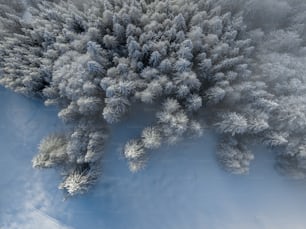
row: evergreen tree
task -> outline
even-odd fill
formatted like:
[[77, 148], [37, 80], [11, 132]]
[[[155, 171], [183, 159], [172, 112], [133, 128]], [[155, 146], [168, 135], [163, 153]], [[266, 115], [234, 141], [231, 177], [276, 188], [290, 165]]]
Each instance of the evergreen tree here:
[[[128, 160], [130, 169], [135, 172], [143, 168], [147, 160], [146, 150], [153, 150], [167, 143], [174, 143], [187, 136], [201, 136], [206, 125], [216, 128], [224, 138], [220, 144], [217, 157], [227, 170], [236, 173], [246, 173], [253, 156], [246, 146], [260, 142], [279, 151], [277, 161], [279, 168], [292, 174], [305, 174], [305, 137], [306, 132], [305, 75], [306, 45], [305, 15], [300, 12], [306, 9], [306, 5], [296, 1], [300, 9], [292, 7], [289, 2], [247, 0], [243, 5], [241, 1], [219, 0], [168, 1], [152, 0], [102, 0], [83, 3], [60, 0], [50, 1], [33, 0], [32, 6], [27, 9], [13, 1], [9, 4], [1, 2], [0, 19], [0, 84], [17, 92], [44, 99], [46, 105], [56, 105], [60, 109], [58, 116], [70, 126], [66, 133], [50, 135], [41, 142], [38, 155], [33, 159], [33, 167], [59, 167], [65, 172], [61, 186], [70, 195], [85, 192], [98, 178], [103, 149], [108, 135], [108, 127], [117, 122], [131, 109], [133, 103], [162, 104], [156, 115], [156, 121], [142, 131], [137, 139], [129, 141], [124, 148], [124, 155]], [[263, 28], [258, 28], [260, 20], [268, 20]], [[265, 6], [276, 3], [275, 8]], [[275, 28], [271, 33], [267, 28]]]

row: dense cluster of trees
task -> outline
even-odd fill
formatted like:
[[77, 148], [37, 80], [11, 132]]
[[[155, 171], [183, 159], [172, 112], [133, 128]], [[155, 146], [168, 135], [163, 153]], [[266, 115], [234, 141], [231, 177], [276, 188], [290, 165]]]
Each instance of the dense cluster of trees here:
[[[131, 171], [137, 171], [142, 168], [147, 160], [147, 152], [166, 144], [173, 144], [187, 136], [201, 136], [206, 125], [213, 127], [222, 135], [217, 157], [226, 169], [234, 173], [247, 173], [250, 162], [254, 157], [249, 149], [251, 144], [261, 142], [279, 152], [277, 162], [280, 169], [296, 176], [306, 175], [306, 135], [305, 71], [306, 50], [304, 46], [306, 37], [305, 15], [300, 10], [306, 8], [302, 1], [246, 1], [242, 4], [241, 0], [194, 0], [190, 1], [178, 0], [96, 0], [83, 4], [67, 1], [52, 2], [33, 0], [29, 8], [0, 6], [11, 11], [0, 11], [1, 38], [0, 43], [0, 84], [26, 95], [42, 97], [47, 105], [56, 105], [60, 108], [59, 117], [72, 127], [70, 132], [50, 135], [41, 142], [38, 155], [33, 159], [33, 166], [42, 168], [58, 166], [64, 170], [64, 179], [60, 186], [71, 195], [85, 192], [97, 179], [100, 172], [100, 161], [108, 134], [108, 126], [121, 120], [134, 103], [160, 104], [160, 109], [156, 114], [156, 122], [143, 130], [139, 137], [131, 140], [124, 146], [124, 155], [128, 161]], [[262, 18], [266, 18], [265, 26], [260, 27]], [[253, 14], [262, 16], [257, 20]], [[275, 7], [266, 7], [275, 3]]]

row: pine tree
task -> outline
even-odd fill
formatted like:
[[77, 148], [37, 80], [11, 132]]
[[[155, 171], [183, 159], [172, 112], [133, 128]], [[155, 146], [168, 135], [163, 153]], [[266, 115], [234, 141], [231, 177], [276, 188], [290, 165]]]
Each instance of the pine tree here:
[[[264, 9], [265, 3], [257, 3], [251, 0], [240, 6], [232, 1], [189, 1], [179, 0], [170, 2], [157, 0], [147, 1], [104, 0], [75, 4], [69, 1], [50, 2], [37, 0], [27, 11], [29, 18], [25, 19], [17, 5], [7, 13], [0, 9], [1, 26], [0, 53], [0, 84], [26, 95], [42, 97], [47, 105], [57, 105], [60, 109], [58, 116], [70, 125], [65, 135], [52, 135], [41, 142], [38, 155], [33, 159], [33, 167], [60, 167], [65, 173], [61, 187], [70, 195], [85, 192], [98, 178], [100, 161], [110, 125], [121, 120], [132, 107], [132, 103], [146, 103], [160, 106], [154, 123], [144, 129], [135, 140], [129, 141], [124, 148], [124, 154], [132, 171], [138, 171], [145, 166], [148, 152], [168, 143], [174, 143], [187, 136], [201, 136], [206, 125], [216, 128], [225, 139], [221, 142], [217, 156], [226, 169], [235, 173], [246, 173], [253, 156], [246, 146], [255, 142], [260, 142], [281, 152], [276, 163], [291, 171], [297, 170], [302, 175], [305, 171], [304, 138], [306, 126], [305, 81], [305, 16], [287, 4], [276, 3], [276, 9]], [[269, 19], [265, 28], [258, 29], [258, 22], [250, 23], [250, 19], [263, 14], [262, 20]], [[273, 18], [279, 18], [283, 24], [283, 13], [288, 21], [285, 28], [279, 29]], [[256, 30], [248, 32], [246, 24]], [[267, 27], [273, 27], [276, 31], [268, 32]], [[240, 7], [245, 8], [245, 12], [238, 12]]]

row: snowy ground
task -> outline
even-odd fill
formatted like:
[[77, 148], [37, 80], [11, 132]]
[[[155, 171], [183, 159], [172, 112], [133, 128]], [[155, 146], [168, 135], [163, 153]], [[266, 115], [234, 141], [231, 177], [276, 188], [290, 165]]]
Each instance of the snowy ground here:
[[140, 111], [136, 111], [123, 123], [119, 124], [112, 129], [112, 135], [104, 157], [103, 177], [97, 186], [89, 193], [80, 197], [63, 200], [63, 193], [56, 189], [60, 176], [53, 170], [37, 170], [31, 168], [31, 159], [36, 152], [37, 146], [41, 138], [51, 132], [62, 129], [62, 124], [57, 118], [56, 109], [44, 107], [40, 101], [27, 99], [0, 87], [0, 151], [1, 155], [0, 168], [0, 229], [56, 229], [60, 228], [125, 229], [224, 229], [259, 229], [263, 228], [270, 229], [306, 229], [306, 181], [293, 181], [280, 176], [273, 170], [273, 158], [266, 150], [258, 148], [249, 176], [236, 176], [228, 174], [220, 169], [214, 157], [216, 139], [213, 134], [207, 133], [202, 139], [185, 142], [153, 152], [148, 165], [142, 172], [135, 174], [129, 172], [120, 150], [126, 141], [139, 133], [141, 128], [152, 120], [150, 109], [146, 109], [146, 115], [137, 115]]

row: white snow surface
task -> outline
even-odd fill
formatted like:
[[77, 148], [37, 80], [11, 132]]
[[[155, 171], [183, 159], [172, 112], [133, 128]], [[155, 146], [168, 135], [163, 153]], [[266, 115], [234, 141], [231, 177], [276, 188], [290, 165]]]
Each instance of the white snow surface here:
[[177, 145], [162, 147], [162, 149], [150, 152], [150, 161], [143, 171], [134, 174], [129, 172], [127, 164], [122, 155], [122, 148], [129, 139], [140, 135], [142, 129], [153, 121], [152, 108], [136, 109], [126, 119], [112, 128], [112, 135], [106, 148], [103, 162], [103, 174], [97, 185], [88, 194], [64, 200], [64, 194], [56, 186], [59, 182], [60, 176], [54, 169], [46, 170], [33, 169], [31, 163], [32, 157], [36, 154], [39, 141], [49, 133], [63, 129], [63, 124], [57, 117], [57, 108], [44, 107], [42, 101], [26, 98], [0, 87], [0, 154], [0, 229], [7, 229], [122, 229], [258, 229], [306, 229], [306, 180], [292, 180], [281, 176], [273, 169], [274, 161], [273, 154], [262, 147], [255, 148], [255, 159], [247, 176], [231, 175], [220, 168], [214, 156], [217, 139], [215, 134], [208, 132], [200, 139], [193, 140], [187, 139]]

